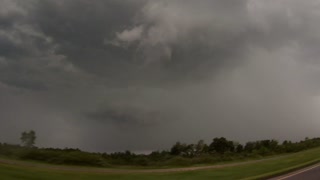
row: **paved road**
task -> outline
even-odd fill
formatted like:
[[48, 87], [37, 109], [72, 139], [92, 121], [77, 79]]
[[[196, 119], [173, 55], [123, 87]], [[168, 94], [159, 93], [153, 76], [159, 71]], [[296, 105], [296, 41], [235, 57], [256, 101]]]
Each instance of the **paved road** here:
[[310, 166], [300, 170], [298, 170], [294, 172], [281, 176], [270, 179], [271, 180], [320, 180], [320, 164], [315, 164], [317, 165]]

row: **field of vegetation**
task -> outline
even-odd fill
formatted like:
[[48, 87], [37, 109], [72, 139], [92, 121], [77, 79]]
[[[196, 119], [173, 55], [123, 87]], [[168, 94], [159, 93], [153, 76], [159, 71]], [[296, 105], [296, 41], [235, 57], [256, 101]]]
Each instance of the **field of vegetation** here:
[[320, 138], [305, 139], [305, 140], [298, 142], [285, 141], [280, 144], [275, 140], [264, 140], [252, 142], [248, 142], [243, 145], [227, 139], [223, 137], [219, 138], [214, 138], [212, 142], [208, 145], [202, 140], [195, 144], [187, 144], [178, 142], [172, 146], [171, 150], [165, 151], [155, 151], [147, 155], [142, 154], [138, 155], [130, 152], [130, 151], [110, 153], [95, 153], [85, 152], [78, 149], [73, 149], [67, 148], [63, 149], [47, 148], [39, 148], [29, 145], [25, 146], [5, 144], [0, 144], [0, 156], [12, 159], [43, 162], [51, 164], [70, 165], [105, 167], [139, 166], [142, 168], [161, 168], [169, 167], [202, 165], [245, 160], [256, 159], [272, 156], [296, 152], [320, 146]]
[[[137, 179], [142, 180], [147, 179], [164, 180], [164, 179], [168, 180], [173, 179], [177, 180], [182, 179], [259, 179], [272, 176], [273, 175], [285, 172], [314, 163], [318, 163], [320, 156], [320, 148], [315, 148], [283, 156], [280, 156], [262, 161], [234, 166], [222, 167], [204, 170], [173, 172], [153, 172], [145, 173], [130, 171], [126, 173], [120, 173], [109, 171], [108, 173], [86, 172], [84, 170], [85, 168], [66, 169], [64, 170], [55, 168], [61, 166], [45, 165], [43, 167], [35, 166], [31, 166], [19, 165], [19, 163], [12, 165], [0, 163], [0, 179], [13, 180], [23, 179], [30, 180], [40, 179], [45, 180], [53, 180], [57, 179], [64, 180], [64, 179], [69, 180], [109, 179], [132, 180]], [[90, 169], [96, 169], [101, 170], [101, 168], [87, 168]]]
[[149, 154], [134, 154], [129, 151], [110, 153], [99, 153], [85, 152], [78, 149], [39, 148], [33, 145], [36, 138], [34, 130], [29, 132], [23, 132], [21, 139], [23, 145], [16, 145], [0, 143], [0, 179], [112, 179], [213, 179], [228, 179], [259, 178], [269, 176], [318, 162], [320, 157], [320, 138], [307, 138], [298, 142], [285, 141], [281, 143], [275, 140], [264, 140], [248, 142], [243, 145], [227, 139], [223, 137], [213, 139], [211, 143], [207, 144], [201, 140], [194, 144], [189, 144], [177, 142], [168, 151], [155, 151]]

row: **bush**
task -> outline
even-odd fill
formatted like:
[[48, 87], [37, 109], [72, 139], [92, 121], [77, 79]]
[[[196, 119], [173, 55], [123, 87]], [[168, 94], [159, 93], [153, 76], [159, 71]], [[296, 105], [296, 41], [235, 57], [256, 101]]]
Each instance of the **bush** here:
[[100, 156], [91, 153], [87, 153], [78, 151], [71, 151], [63, 152], [65, 151], [44, 150], [29, 150], [31, 151], [27, 151], [20, 157], [23, 159], [33, 160], [42, 161], [49, 163], [59, 164], [78, 165], [98, 166], [102, 166], [106, 164], [102, 159]]

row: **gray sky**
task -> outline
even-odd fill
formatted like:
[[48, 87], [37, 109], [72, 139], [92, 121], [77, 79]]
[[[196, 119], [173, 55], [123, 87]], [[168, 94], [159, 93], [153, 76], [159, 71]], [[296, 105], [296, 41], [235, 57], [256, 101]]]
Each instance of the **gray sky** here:
[[169, 148], [176, 140], [191, 143], [203, 138], [208, 144], [212, 138], [222, 136], [241, 142], [260, 139], [299, 140], [305, 137], [320, 137], [320, 62], [318, 58], [320, 54], [320, 0], [297, 0], [166, 0], [0, 0], [0, 142], [18, 143], [21, 131], [32, 129], [38, 134], [37, 145], [43, 147], [76, 147], [91, 151], [119, 151], [124, 150], [145, 151]]

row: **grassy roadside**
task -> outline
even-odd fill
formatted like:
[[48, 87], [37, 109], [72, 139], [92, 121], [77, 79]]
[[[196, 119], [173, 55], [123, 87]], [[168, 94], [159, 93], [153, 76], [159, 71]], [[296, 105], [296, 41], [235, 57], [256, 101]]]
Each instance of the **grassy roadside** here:
[[259, 179], [302, 167], [318, 161], [320, 157], [320, 148], [316, 148], [309, 150], [300, 152], [270, 160], [251, 164], [207, 170], [188, 171], [184, 172], [148, 173], [124, 173], [120, 174], [114, 173], [96, 173], [74, 172], [48, 169], [40, 167], [27, 167], [16, 165], [8, 165], [0, 164], [0, 179], [12, 180], [25, 179], [45, 179], [49, 180], [58, 179], [63, 180], [76, 179], [85, 180], [98, 179], [96, 180], [105, 179], [118, 179], [122, 180], [141, 179], [153, 179], [157, 180], [172, 179], [240, 179]]
[[280, 169], [280, 170], [267, 173], [256, 176], [243, 179], [244, 180], [251, 180], [262, 179], [266, 179], [279, 176], [285, 174], [292, 172], [296, 170], [298, 170], [306, 167], [311, 166], [320, 162], [320, 159], [315, 159], [317, 160], [314, 160], [304, 163], [294, 166], [283, 169]]
[[83, 166], [77, 165], [55, 164], [33, 160], [22, 160], [18, 158], [14, 158], [0, 155], [0, 165], [2, 160], [3, 162], [8, 161], [9, 163], [1, 163], [3, 164], [12, 164], [12, 163], [24, 166], [41, 167], [45, 168], [49, 167], [70, 168], [76, 168], [97, 169], [115, 169], [120, 170], [118, 169], [125, 170], [141, 170], [164, 169], [183, 168], [202, 167], [206, 166], [227, 165], [229, 164], [242, 163], [258, 161], [262, 161], [277, 158], [281, 158], [287, 156], [291, 154], [282, 154], [278, 155], [272, 155], [263, 157], [263, 156], [250, 157], [241, 159], [237, 159], [226, 161], [219, 161], [212, 163], [193, 164], [191, 165], [178, 165], [156, 166], [144, 166], [122, 165], [114, 165], [106, 167]]

